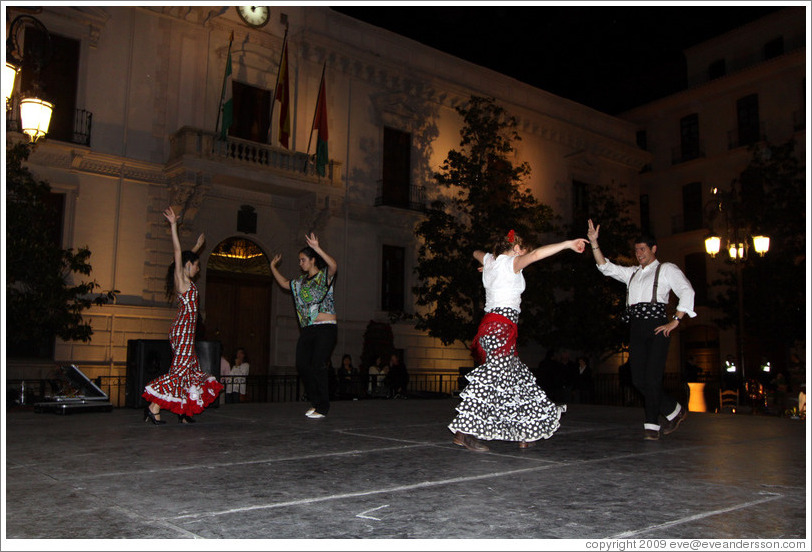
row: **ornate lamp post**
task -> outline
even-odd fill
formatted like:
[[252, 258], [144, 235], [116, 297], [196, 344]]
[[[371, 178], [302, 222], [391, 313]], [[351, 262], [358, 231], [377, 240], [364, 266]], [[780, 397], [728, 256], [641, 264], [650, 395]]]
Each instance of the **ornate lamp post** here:
[[[7, 50], [7, 61], [2, 75], [3, 91], [8, 111], [14, 108], [17, 77], [24, 65], [31, 66], [34, 75], [33, 90], [21, 92], [19, 102], [21, 129], [33, 142], [47, 134], [54, 105], [41, 98], [38, 80], [39, 73], [50, 61], [52, 54], [51, 39], [46, 27], [36, 18], [30, 15], [24, 14], [18, 16], [12, 21], [6, 42]], [[29, 47], [27, 55], [24, 55], [23, 45], [24, 29], [27, 27], [35, 28], [43, 33], [44, 41], [39, 48]]]
[[713, 259], [720, 252], [723, 241], [730, 261], [734, 264], [736, 279], [738, 307], [737, 341], [738, 345], [738, 364], [740, 368], [738, 376], [738, 383], [740, 392], [746, 381], [746, 372], [744, 338], [744, 301], [742, 268], [747, 259], [752, 241], [754, 251], [761, 256], [768, 252], [770, 239], [766, 236], [758, 234], [753, 236], [749, 231], [749, 225], [743, 220], [744, 216], [740, 194], [736, 188], [736, 181], [731, 182], [731, 188], [728, 192], [724, 192], [715, 187], [711, 189], [714, 207], [709, 216], [711, 228], [715, 219], [720, 216], [724, 217], [725, 234], [724, 238], [711, 231], [705, 239], [705, 250]]

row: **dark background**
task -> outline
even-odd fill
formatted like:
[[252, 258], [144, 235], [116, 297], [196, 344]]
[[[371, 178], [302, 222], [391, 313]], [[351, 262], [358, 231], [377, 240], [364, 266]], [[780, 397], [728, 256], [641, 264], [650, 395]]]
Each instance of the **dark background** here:
[[613, 115], [675, 92], [685, 87], [685, 70], [684, 49], [778, 10], [783, 6], [774, 7], [730, 4], [722, 6], [504, 6], [475, 5], [459, 7], [391, 6], [332, 7], [338, 12], [396, 33], [455, 56], [510, 76], [533, 86]]

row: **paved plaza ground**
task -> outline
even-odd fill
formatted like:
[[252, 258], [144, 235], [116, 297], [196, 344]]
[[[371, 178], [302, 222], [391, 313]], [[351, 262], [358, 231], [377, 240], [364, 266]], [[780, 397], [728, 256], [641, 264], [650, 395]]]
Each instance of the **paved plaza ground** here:
[[[769, 416], [691, 413], [678, 431], [658, 441], [643, 441], [642, 409], [571, 404], [556, 435], [522, 451], [512, 442], [490, 442], [490, 453], [474, 453], [452, 444], [448, 425], [459, 399], [335, 401], [327, 419], [305, 418], [306, 403], [257, 403], [220, 405], [201, 414], [194, 425], [182, 425], [165, 411], [166, 426], [145, 424], [139, 410], [122, 408], [113, 411], [64, 415], [12, 409], [5, 414], [5, 545], [11, 548], [33, 542], [19, 539], [296, 539], [267, 549], [293, 549], [306, 539], [445, 539], [448, 543], [434, 542], [426, 549], [463, 548], [476, 539], [512, 539], [518, 547], [526, 539], [803, 539], [809, 544], [808, 421]], [[39, 541], [34, 549], [50, 549], [50, 542]], [[241, 544], [221, 549], [242, 549]]]

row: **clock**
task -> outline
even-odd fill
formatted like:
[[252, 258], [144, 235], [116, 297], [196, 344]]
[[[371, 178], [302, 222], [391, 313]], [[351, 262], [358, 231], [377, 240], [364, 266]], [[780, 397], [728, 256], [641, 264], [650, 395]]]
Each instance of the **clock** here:
[[266, 6], [237, 6], [236, 9], [239, 16], [248, 26], [255, 28], [260, 28], [267, 24], [270, 18], [270, 9]]

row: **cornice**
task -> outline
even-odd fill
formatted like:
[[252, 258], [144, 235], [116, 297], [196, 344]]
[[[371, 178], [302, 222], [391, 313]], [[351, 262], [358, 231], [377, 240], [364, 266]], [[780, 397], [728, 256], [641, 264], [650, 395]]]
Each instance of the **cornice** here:
[[75, 173], [125, 179], [138, 182], [163, 185], [167, 182], [164, 165], [160, 164], [144, 162], [112, 155], [98, 153], [88, 150], [55, 143], [42, 142], [38, 145], [29, 158], [31, 163], [44, 168], [68, 171]]

